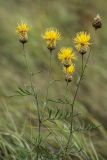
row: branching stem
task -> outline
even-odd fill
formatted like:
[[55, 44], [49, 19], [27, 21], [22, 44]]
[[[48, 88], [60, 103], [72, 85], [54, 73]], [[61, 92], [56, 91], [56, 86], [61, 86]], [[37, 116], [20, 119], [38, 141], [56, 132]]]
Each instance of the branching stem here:
[[[66, 152], [67, 152], [69, 145], [70, 141], [72, 140], [73, 132], [73, 122], [74, 108], [75, 102], [78, 92], [81, 82], [83, 78], [84, 74], [85, 71], [90, 57], [93, 46], [91, 47], [90, 48], [87, 58], [84, 65], [84, 58], [82, 54], [82, 66], [80, 78], [78, 83], [77, 86], [74, 96], [72, 103], [71, 105], [70, 103], [71, 108], [71, 112], [72, 114], [70, 124], [70, 132], [67, 143], [66, 148]], [[94, 45], [96, 31], [95, 29], [93, 36], [93, 43]]]
[[[24, 58], [25, 56], [26, 66], [28, 71], [30, 83], [31, 88], [32, 92], [32, 95], [34, 99], [34, 103], [37, 108], [38, 120], [38, 138], [40, 141], [41, 129], [41, 119], [39, 107], [38, 98], [38, 94], [37, 94], [33, 85], [32, 78], [32, 72], [30, 70], [29, 64], [27, 58], [26, 52], [25, 51], [25, 47], [23, 43]], [[40, 144], [39, 142], [38, 147]]]

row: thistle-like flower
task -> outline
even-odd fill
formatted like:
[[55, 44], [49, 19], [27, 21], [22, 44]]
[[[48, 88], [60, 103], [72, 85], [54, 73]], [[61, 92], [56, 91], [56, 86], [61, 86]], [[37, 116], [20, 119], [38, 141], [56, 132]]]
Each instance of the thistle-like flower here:
[[75, 44], [75, 48], [77, 49], [79, 53], [84, 54], [88, 51], [87, 50], [91, 43], [89, 42], [91, 38], [89, 33], [88, 35], [87, 33], [83, 31], [84, 32], [81, 32], [77, 33], [73, 40]]
[[25, 43], [28, 41], [28, 36], [29, 26], [27, 24], [22, 22], [23, 23], [18, 24], [16, 28], [16, 33], [18, 33], [19, 37], [19, 41], [24, 44]]
[[43, 39], [45, 39], [47, 43], [47, 46], [49, 50], [54, 50], [56, 47], [56, 41], [61, 39], [61, 35], [57, 29], [55, 28], [48, 28], [50, 29], [46, 29], [45, 33], [42, 35]]
[[65, 67], [69, 67], [71, 64], [73, 59], [74, 61], [76, 58], [72, 48], [67, 48], [63, 47], [65, 48], [61, 48], [58, 54], [58, 58], [59, 60]]
[[72, 80], [72, 74], [74, 73], [75, 69], [75, 68], [74, 64], [72, 64], [68, 67], [64, 67], [64, 71], [66, 75], [65, 79], [67, 82], [71, 82]]

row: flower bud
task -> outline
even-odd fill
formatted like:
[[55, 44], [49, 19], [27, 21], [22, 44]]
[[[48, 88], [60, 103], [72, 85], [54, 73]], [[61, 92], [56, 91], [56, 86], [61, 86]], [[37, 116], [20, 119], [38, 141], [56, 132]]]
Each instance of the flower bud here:
[[50, 51], [54, 50], [56, 45], [56, 42], [52, 41], [48, 40], [50, 41], [47, 41], [48, 46], [47, 47]]
[[71, 82], [72, 80], [72, 76], [70, 75], [66, 75], [65, 80], [67, 82]]
[[98, 14], [94, 19], [92, 23], [92, 26], [96, 29], [98, 29], [102, 27], [102, 25], [101, 18]]
[[55, 47], [53, 46], [48, 46], [47, 48], [51, 51], [55, 49]]
[[81, 50], [80, 48], [79, 53], [83, 55], [87, 53], [87, 48], [85, 47], [81, 47]]
[[23, 33], [25, 34], [20, 34], [19, 37], [19, 41], [24, 44], [25, 43], [29, 40], [28, 39], [27, 33]]

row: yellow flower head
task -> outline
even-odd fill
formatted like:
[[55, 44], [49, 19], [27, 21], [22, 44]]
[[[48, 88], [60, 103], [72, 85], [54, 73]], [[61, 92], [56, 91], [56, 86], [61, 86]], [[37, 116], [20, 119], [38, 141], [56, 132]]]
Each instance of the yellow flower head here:
[[25, 43], [28, 41], [28, 37], [27, 34], [29, 30], [29, 26], [25, 23], [21, 22], [23, 23], [18, 24], [16, 28], [16, 32], [18, 33], [19, 37], [19, 41], [24, 44]]
[[73, 39], [75, 44], [76, 49], [79, 51], [83, 48], [83, 47], [87, 49], [89, 47], [90, 43], [91, 42], [89, 42], [91, 38], [89, 33], [88, 35], [87, 33], [83, 31], [84, 32], [81, 32], [77, 33], [75, 38]]
[[19, 34], [23, 34], [28, 32], [29, 30], [29, 26], [25, 23], [21, 22], [23, 23], [19, 24], [18, 25], [16, 28], [16, 32]]
[[51, 49], [55, 49], [56, 45], [56, 41], [61, 39], [61, 35], [56, 28], [49, 28], [49, 30], [48, 28], [42, 36], [44, 40], [45, 39], [48, 45], [48, 48]]
[[75, 70], [75, 67], [72, 63], [70, 66], [66, 68], [67, 67], [64, 67], [64, 71], [66, 75], [72, 75], [73, 74]]
[[60, 62], [64, 64], [69, 64], [67, 65], [71, 64], [72, 60], [75, 60], [76, 58], [74, 53], [72, 49], [73, 48], [61, 48], [58, 54], [58, 58]]

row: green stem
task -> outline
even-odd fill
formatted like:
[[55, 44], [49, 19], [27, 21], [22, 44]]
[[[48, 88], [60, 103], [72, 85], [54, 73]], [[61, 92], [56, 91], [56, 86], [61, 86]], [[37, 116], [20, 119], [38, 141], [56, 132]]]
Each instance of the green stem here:
[[82, 68], [81, 73], [83, 72], [84, 64], [84, 54], [81, 55], [82, 59], [82, 65], [81, 63]]
[[[71, 119], [70, 123], [71, 122], [70, 131], [69, 138], [68, 136], [68, 141], [66, 147], [66, 152], [67, 152], [69, 145], [70, 142], [72, 138], [73, 132], [73, 120], [74, 108], [75, 102], [79, 88], [84, 75], [85, 70], [87, 66], [87, 65], [91, 52], [92, 48], [91, 50], [91, 47], [87, 58], [84, 66], [82, 69], [82, 70], [79, 81], [77, 85], [77, 86], [74, 96], [73, 101], [71, 105], [71, 112], [72, 114]], [[82, 59], [83, 61], [83, 58]], [[83, 62], [82, 63], [83, 65]]]
[[[85, 64], [83, 62], [83, 54], [82, 57], [82, 69], [79, 81], [77, 85], [77, 86], [74, 96], [73, 101], [71, 105], [71, 110], [72, 114], [71, 119], [70, 123], [71, 121], [70, 125], [71, 123], [70, 128], [70, 132], [67, 143], [66, 148], [66, 152], [67, 152], [69, 145], [70, 142], [72, 138], [73, 134], [73, 120], [74, 108], [75, 102], [79, 88], [84, 75], [84, 73], [86, 69], [90, 56], [91, 55], [92, 47], [91, 47], [88, 54]], [[95, 29], [93, 36], [93, 42], [94, 44], [96, 31]]]
[[[38, 136], [40, 140], [41, 125], [41, 120], [39, 106], [37, 92], [36, 94], [35, 89], [33, 85], [32, 78], [32, 71], [31, 73], [30, 69], [27, 58], [26, 52], [25, 51], [25, 47], [23, 43], [24, 58], [25, 57], [26, 64], [28, 71], [30, 82], [31, 87], [33, 94], [32, 95], [35, 101], [34, 102], [36, 106], [37, 107], [38, 121], [38, 133], [39, 131]], [[35, 102], [36, 102], [37, 103], [35, 103]]]
[[49, 68], [48, 81], [46, 93], [46, 96], [45, 107], [47, 107], [48, 99], [49, 91], [50, 81], [51, 77], [52, 63], [52, 50], [50, 50], [50, 57], [49, 64]]
[[66, 101], [67, 97], [68, 85], [69, 83], [70, 82], [66, 81], [65, 92], [64, 98]]

